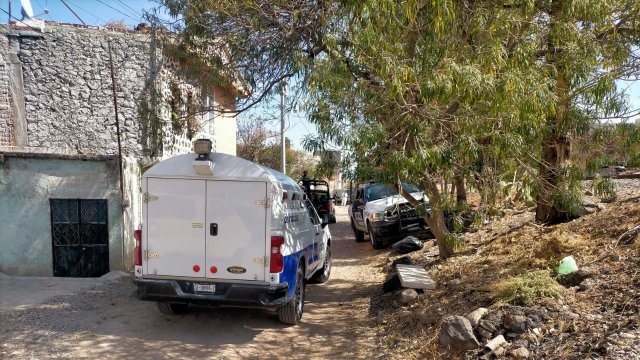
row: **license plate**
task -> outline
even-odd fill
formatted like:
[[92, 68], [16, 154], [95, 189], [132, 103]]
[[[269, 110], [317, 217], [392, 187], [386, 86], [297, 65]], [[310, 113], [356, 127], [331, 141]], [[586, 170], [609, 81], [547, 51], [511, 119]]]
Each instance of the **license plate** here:
[[194, 284], [194, 291], [197, 292], [204, 292], [215, 293], [215, 284]]

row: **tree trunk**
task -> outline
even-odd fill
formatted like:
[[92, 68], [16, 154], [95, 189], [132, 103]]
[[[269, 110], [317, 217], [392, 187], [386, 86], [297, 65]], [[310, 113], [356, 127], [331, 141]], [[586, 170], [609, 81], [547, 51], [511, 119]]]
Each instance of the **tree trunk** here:
[[536, 214], [535, 218], [538, 223], [554, 222], [560, 215], [558, 211], [553, 205], [552, 197], [556, 189], [557, 181], [557, 175], [558, 159], [554, 136], [543, 142], [542, 157], [539, 167], [539, 190], [536, 199]]
[[430, 215], [426, 214], [424, 218], [428, 225], [431, 231], [435, 237], [439, 252], [439, 257], [442, 259], [447, 259], [453, 254], [453, 250], [451, 246], [446, 242], [446, 238], [449, 233], [449, 231], [446, 227], [444, 219], [444, 214], [441, 209], [436, 209], [432, 208]]
[[467, 196], [464, 179], [462, 172], [457, 172], [454, 179], [456, 194], [456, 202], [459, 206], [462, 203], [466, 203], [467, 201]]
[[[442, 259], [448, 259], [453, 253], [453, 248], [446, 242], [446, 238], [449, 232], [445, 224], [443, 211], [437, 207], [439, 203], [440, 205], [441, 195], [435, 182], [423, 182], [421, 185], [425, 191], [429, 198], [429, 201], [432, 206], [430, 213], [425, 213], [423, 217], [435, 237], [439, 252], [439, 257]], [[413, 206], [417, 208], [422, 206], [422, 202], [414, 198], [411, 194], [407, 192], [400, 186], [396, 184], [396, 187], [400, 194]]]

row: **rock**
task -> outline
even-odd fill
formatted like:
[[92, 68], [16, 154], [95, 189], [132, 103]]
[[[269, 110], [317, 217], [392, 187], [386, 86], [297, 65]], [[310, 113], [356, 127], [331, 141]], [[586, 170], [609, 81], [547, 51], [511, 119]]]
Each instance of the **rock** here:
[[489, 309], [483, 308], [478, 308], [465, 316], [469, 321], [470, 322], [472, 327], [475, 327], [482, 318], [483, 316], [487, 314], [488, 310]]
[[591, 273], [581, 269], [566, 275], [562, 275], [557, 278], [558, 283], [566, 287], [572, 287], [580, 285], [584, 280], [592, 276]]
[[515, 315], [507, 313], [504, 318], [503, 326], [507, 329], [515, 333], [523, 333], [527, 331], [528, 325], [528, 317], [520, 315]]
[[511, 356], [516, 359], [525, 359], [529, 358], [530, 354], [526, 347], [519, 347], [518, 348], [511, 350], [510, 353]]
[[453, 315], [455, 316], [449, 316], [443, 320], [439, 334], [439, 341], [441, 346], [445, 347], [449, 347], [454, 350], [471, 350], [480, 347], [480, 345], [475, 336], [470, 323], [465, 317]]
[[503, 346], [507, 344], [507, 342], [504, 337], [503, 335], [498, 335], [498, 336], [492, 339], [485, 344], [485, 348], [486, 348], [492, 351], [496, 350], [498, 348]]
[[585, 205], [584, 209], [584, 213], [587, 214], [592, 214], [597, 212], [597, 208], [593, 207], [586, 207]]
[[498, 358], [499, 358], [505, 355], [506, 351], [505, 347], [499, 347], [493, 351], [494, 356]]
[[384, 282], [383, 287], [383, 291], [386, 293], [392, 292], [401, 289], [401, 283], [399, 277], [397, 273], [392, 273], [388, 279]]
[[419, 250], [423, 248], [423, 242], [412, 236], [408, 236], [403, 239], [397, 242], [392, 245], [392, 249], [400, 253], [404, 254], [412, 252]]
[[418, 294], [416, 290], [412, 289], [406, 289], [401, 292], [399, 301], [403, 306], [407, 306], [417, 302], [418, 298]]
[[479, 336], [484, 340], [489, 340], [493, 336], [492, 333], [484, 329], [480, 328], [478, 331]]

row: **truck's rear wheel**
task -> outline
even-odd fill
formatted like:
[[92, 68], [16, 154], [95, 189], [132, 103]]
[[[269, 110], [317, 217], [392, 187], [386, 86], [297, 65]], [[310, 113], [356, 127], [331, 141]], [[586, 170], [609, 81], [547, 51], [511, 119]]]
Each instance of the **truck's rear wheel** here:
[[351, 226], [354, 233], [356, 242], [364, 242], [365, 240], [365, 233], [357, 229], [353, 220], [353, 218], [351, 218]]
[[317, 271], [314, 275], [312, 279], [314, 283], [324, 283], [329, 279], [331, 271], [332, 262], [331, 255], [331, 249], [330, 245], [327, 245], [326, 253], [323, 265], [323, 267]]
[[280, 322], [292, 325], [297, 325], [300, 321], [304, 308], [304, 299], [305, 291], [304, 276], [302, 266], [298, 266], [296, 281], [293, 299], [277, 310]]
[[171, 315], [176, 315], [185, 313], [188, 305], [184, 303], [159, 302], [158, 303], [158, 307], [160, 311], [164, 314]]

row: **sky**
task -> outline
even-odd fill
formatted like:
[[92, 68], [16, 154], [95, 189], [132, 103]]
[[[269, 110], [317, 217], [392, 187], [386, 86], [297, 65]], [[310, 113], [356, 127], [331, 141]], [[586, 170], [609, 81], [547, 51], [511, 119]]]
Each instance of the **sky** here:
[[[143, 16], [144, 10], [149, 11], [154, 8], [158, 7], [158, 2], [151, 0], [63, 0], [30, 0], [33, 11], [37, 18], [57, 22], [80, 24], [81, 20], [88, 25], [102, 25], [107, 22], [115, 22], [122, 21], [129, 26], [132, 27], [144, 21]], [[291, 140], [294, 148], [302, 149], [301, 140], [308, 134], [316, 134], [315, 127], [306, 120], [306, 114], [299, 112], [290, 112], [287, 116], [285, 135]], [[279, 114], [268, 111], [257, 109], [252, 111], [253, 115], [263, 112], [264, 117], [273, 118], [265, 125], [271, 129], [279, 131], [280, 127]], [[629, 89], [629, 100], [633, 108], [640, 108], [640, 81], [635, 81]], [[22, 18], [20, 13], [21, 7], [20, 0], [0, 0], [0, 9], [8, 12], [8, 5], [11, 4], [13, 17]], [[5, 22], [8, 18], [7, 14], [0, 10], [0, 21]], [[65, 6], [64, 1], [78, 15], [77, 17]], [[628, 87], [629, 83], [618, 82], [620, 87]], [[48, 14], [44, 14], [45, 8], [49, 10]]]

